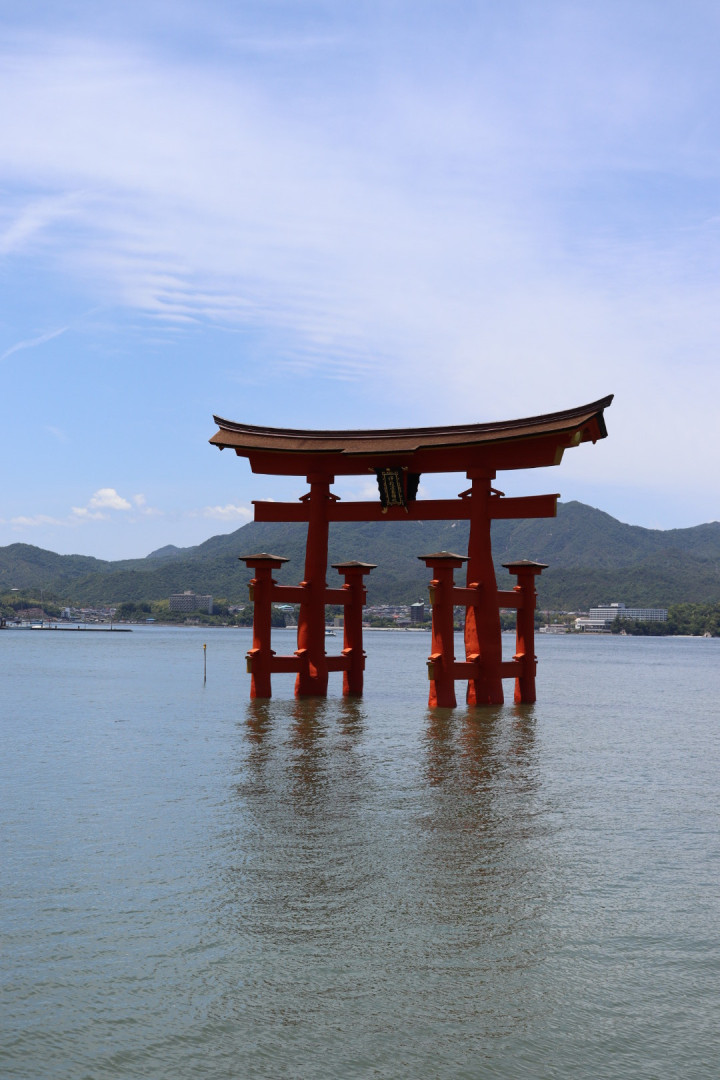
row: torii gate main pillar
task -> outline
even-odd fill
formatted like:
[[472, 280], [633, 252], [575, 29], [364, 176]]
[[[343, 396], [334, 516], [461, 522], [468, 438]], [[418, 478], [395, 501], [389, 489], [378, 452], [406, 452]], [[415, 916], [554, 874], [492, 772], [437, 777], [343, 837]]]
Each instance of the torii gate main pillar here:
[[330, 486], [334, 479], [332, 475], [312, 474], [307, 477], [311, 492], [305, 497], [308, 513], [308, 523], [304, 580], [301, 584], [306, 596], [301, 602], [298, 620], [298, 652], [305, 655], [308, 664], [298, 674], [295, 687], [295, 696], [327, 696], [328, 669], [325, 651], [325, 600], [329, 527], [328, 505], [335, 497], [330, 494]]
[[502, 658], [501, 624], [497, 599], [497, 586], [491, 548], [491, 496], [498, 493], [491, 486], [491, 477], [470, 470], [468, 477], [472, 483], [470, 491], [471, 510], [467, 567], [467, 585], [469, 589], [478, 586], [476, 603], [466, 608], [465, 639], [466, 657], [479, 656], [483, 662], [483, 674], [477, 678], [472, 677], [468, 680], [467, 703], [473, 705], [502, 704], [504, 699], [500, 669]]

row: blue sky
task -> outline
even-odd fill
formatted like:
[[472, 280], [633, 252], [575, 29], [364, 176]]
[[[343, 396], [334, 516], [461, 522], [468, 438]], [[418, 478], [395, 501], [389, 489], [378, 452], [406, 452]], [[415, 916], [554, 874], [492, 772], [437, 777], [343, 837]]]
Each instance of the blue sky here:
[[[305, 485], [251, 475], [246, 461], [208, 447], [213, 413], [253, 423], [313, 427], [405, 426], [502, 419], [567, 408], [615, 392], [607, 441], [570, 452], [559, 469], [498, 476], [508, 495], [557, 490], [632, 523], [669, 529], [719, 518], [720, 282], [720, 7], [712, 2], [365, 2], [32, 2], [0, 4], [0, 380], [3, 404], [0, 540], [113, 558], [139, 556], [167, 543], [192, 544], [245, 523], [253, 497], [296, 497]], [[462, 491], [462, 477], [427, 479], [428, 495]], [[347, 496], [368, 494], [360, 478], [337, 486]]]

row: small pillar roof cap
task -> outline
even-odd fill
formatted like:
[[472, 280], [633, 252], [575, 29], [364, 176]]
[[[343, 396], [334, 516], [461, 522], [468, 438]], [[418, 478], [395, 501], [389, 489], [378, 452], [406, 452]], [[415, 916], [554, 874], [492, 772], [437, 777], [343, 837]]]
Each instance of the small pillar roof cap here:
[[287, 558], [263, 552], [255, 554], [242, 555], [238, 557], [239, 561], [251, 562], [256, 562], [260, 563], [265, 562], [272, 562], [280, 564], [291, 560]]
[[536, 561], [525, 559], [515, 560], [515, 561], [501, 564], [512, 573], [521, 570], [534, 570], [538, 573], [547, 568], [549, 564], [544, 564]]
[[377, 564], [372, 564], [356, 560], [351, 560], [331, 565], [332, 567], [340, 571], [355, 569], [362, 569], [368, 571], [368, 572], [377, 567]]
[[434, 553], [416, 556], [421, 560], [428, 562], [433, 562], [456, 561], [463, 562], [468, 561], [466, 556], [461, 555], [444, 550]]

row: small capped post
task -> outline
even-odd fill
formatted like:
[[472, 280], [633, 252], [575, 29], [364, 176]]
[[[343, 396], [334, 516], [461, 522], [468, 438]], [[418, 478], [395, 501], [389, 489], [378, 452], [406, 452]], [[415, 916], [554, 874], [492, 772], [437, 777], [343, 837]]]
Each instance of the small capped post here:
[[512, 574], [517, 575], [517, 583], [513, 591], [520, 594], [520, 603], [517, 609], [516, 638], [516, 650], [513, 659], [522, 666], [515, 681], [514, 702], [519, 703], [534, 703], [536, 699], [536, 680], [537, 660], [534, 648], [534, 619], [537, 596], [535, 588], [535, 577], [541, 574], [548, 565], [524, 559], [508, 563], [502, 565]]
[[363, 648], [362, 613], [366, 600], [366, 590], [363, 578], [376, 568], [376, 564], [371, 564], [358, 561], [350, 561], [331, 565], [344, 576], [343, 590], [349, 594], [344, 607], [344, 629], [343, 654], [347, 659], [348, 665], [343, 672], [343, 696], [361, 696], [363, 691], [363, 676], [365, 664], [365, 654]]
[[428, 660], [428, 675], [430, 682], [428, 707], [455, 707], [457, 703], [454, 682], [454, 639], [453, 608], [454, 570], [461, 568], [467, 557], [445, 551], [418, 556], [432, 572], [433, 576], [429, 586], [430, 600], [432, 611], [432, 633], [431, 654]]
[[272, 660], [274, 653], [271, 646], [271, 614], [272, 590], [275, 583], [272, 572], [281, 568], [288, 559], [266, 553], [260, 553], [238, 557], [250, 568], [254, 570], [254, 576], [249, 585], [249, 594], [253, 607], [253, 637], [252, 648], [247, 654], [247, 669], [251, 676], [250, 698], [268, 698], [272, 697], [271, 682]]

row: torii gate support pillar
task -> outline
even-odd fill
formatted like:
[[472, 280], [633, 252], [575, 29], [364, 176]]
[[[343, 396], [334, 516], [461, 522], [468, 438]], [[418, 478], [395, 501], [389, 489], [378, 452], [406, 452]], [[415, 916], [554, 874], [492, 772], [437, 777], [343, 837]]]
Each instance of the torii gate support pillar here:
[[343, 696], [361, 696], [363, 692], [365, 657], [363, 646], [362, 617], [363, 607], [366, 601], [366, 589], [362, 578], [376, 568], [376, 564], [372, 564], [355, 561], [332, 565], [345, 579], [342, 591], [347, 594], [344, 603], [344, 627], [343, 656], [346, 660], [346, 665], [343, 670]]
[[255, 572], [249, 586], [251, 600], [253, 604], [253, 637], [252, 648], [247, 655], [247, 664], [251, 677], [250, 699], [271, 697], [271, 676], [275, 654], [271, 647], [272, 604], [273, 588], [276, 584], [272, 576], [272, 572], [281, 568], [288, 559], [264, 553], [243, 558], [245, 564]]
[[537, 666], [534, 643], [535, 628], [534, 623], [537, 595], [535, 588], [535, 577], [542, 573], [548, 565], [528, 560], [519, 560], [514, 562], [502, 565], [512, 574], [517, 575], [517, 584], [513, 591], [519, 594], [516, 629], [516, 650], [513, 659], [521, 665], [521, 672], [515, 680], [514, 703], [534, 703], [536, 699], [536, 690], [535, 681]]
[[431, 654], [427, 661], [430, 684], [428, 706], [454, 708], [457, 704], [455, 689], [454, 623], [453, 618], [454, 598], [454, 570], [461, 568], [467, 558], [448, 552], [439, 552], [419, 557], [433, 573], [429, 588], [432, 611], [432, 631]]

